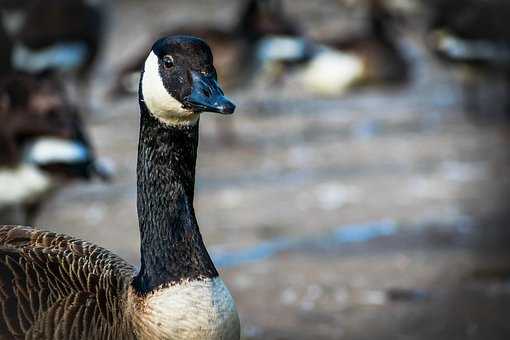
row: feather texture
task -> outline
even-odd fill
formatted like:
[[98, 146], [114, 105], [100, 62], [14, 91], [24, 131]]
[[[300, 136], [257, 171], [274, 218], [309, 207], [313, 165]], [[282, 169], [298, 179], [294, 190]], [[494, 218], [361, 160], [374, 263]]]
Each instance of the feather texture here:
[[0, 231], [0, 339], [136, 339], [132, 325], [128, 298], [130, 284], [135, 272], [132, 266], [111, 252], [87, 242], [60, 234], [15, 226], [1, 226]]

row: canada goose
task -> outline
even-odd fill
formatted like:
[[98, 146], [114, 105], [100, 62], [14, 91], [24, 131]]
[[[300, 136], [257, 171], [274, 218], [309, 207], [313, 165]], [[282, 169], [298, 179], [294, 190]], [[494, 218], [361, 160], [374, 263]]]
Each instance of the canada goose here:
[[102, 14], [98, 5], [85, 0], [72, 0], [68, 1], [54, 0], [33, 0], [26, 2], [20, 1], [17, 6], [5, 9], [2, 13], [4, 25], [7, 23], [9, 33], [14, 43], [12, 59], [13, 66], [18, 70], [33, 73], [51, 70], [62, 71], [77, 71], [82, 75], [86, 75], [97, 55], [102, 33]]
[[[476, 113], [480, 110], [479, 93], [490, 78], [494, 78], [504, 75], [505, 79], [506, 92], [510, 95], [510, 27], [504, 19], [510, 17], [510, 2], [500, 0], [476, 1], [469, 0], [460, 2], [448, 0], [432, 2], [432, 18], [429, 28], [427, 39], [428, 45], [439, 59], [451, 65], [461, 66], [458, 70], [465, 71], [460, 74], [462, 78], [461, 82], [463, 89], [465, 110], [469, 113]], [[510, 113], [510, 99], [506, 102], [508, 113]]]
[[[231, 28], [223, 29], [216, 27], [209, 27], [191, 26], [177, 27], [167, 31], [159, 36], [180, 35], [190, 35], [199, 37], [209, 44], [215, 56], [215, 65], [220, 80], [225, 87], [230, 88], [238, 87], [249, 82], [249, 78], [260, 62], [259, 42], [265, 38], [274, 37], [301, 37], [301, 31], [297, 24], [290, 20], [283, 12], [281, 1], [277, 0], [249, 0], [242, 6], [238, 15], [239, 19], [237, 25]], [[121, 67], [111, 92], [113, 96], [137, 92], [138, 71], [143, 64], [146, 56], [140, 55], [127, 64]]]
[[381, 0], [370, 0], [368, 11], [368, 29], [366, 34], [339, 40], [332, 39], [318, 42], [316, 48], [315, 55], [297, 72], [296, 81], [304, 88], [318, 94], [327, 95], [335, 95], [342, 94], [356, 86], [371, 85], [399, 85], [407, 81], [409, 76], [409, 65], [395, 41], [390, 25], [393, 17]]
[[101, 163], [97, 161], [76, 109], [68, 103], [55, 79], [18, 73], [12, 73], [0, 77], [0, 147], [0, 209], [3, 223], [10, 221], [21, 223], [32, 223], [44, 199], [57, 188], [72, 179], [88, 179], [95, 175], [107, 180], [111, 175], [109, 170]]
[[103, 31], [103, 13], [102, 5], [96, 0], [28, 0], [16, 1], [8, 0], [4, 8], [0, 7], [1, 18], [12, 41], [11, 65], [16, 70], [36, 75], [42, 73], [52, 72], [66, 79], [66, 85], [75, 102], [81, 102], [82, 106], [90, 108], [92, 101], [89, 95], [89, 86], [91, 71], [98, 54]]
[[0, 227], [0, 305], [3, 312], [0, 316], [0, 338], [84, 339], [211, 339], [238, 340], [240, 336], [240, 325], [234, 301], [220, 277], [203, 243], [193, 208], [195, 165], [197, 153], [199, 116], [201, 112], [234, 113], [235, 106], [224, 95], [217, 82], [210, 49], [201, 39], [183, 36], [161, 38], [153, 46], [144, 64], [139, 88], [140, 120], [140, 134], [138, 152], [138, 199], [137, 206], [141, 239], [141, 267], [137, 274], [131, 265], [107, 250], [86, 242], [63, 235], [15, 226]]

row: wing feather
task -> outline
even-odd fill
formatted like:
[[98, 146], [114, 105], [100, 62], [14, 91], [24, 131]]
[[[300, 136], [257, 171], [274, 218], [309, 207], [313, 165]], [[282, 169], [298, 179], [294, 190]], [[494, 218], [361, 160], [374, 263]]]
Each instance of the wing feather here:
[[134, 268], [123, 260], [110, 252], [93, 244], [56, 233], [15, 226], [0, 226], [0, 339], [77, 339], [92, 338], [96, 339], [117, 338], [124, 333], [128, 339], [132, 331], [129, 323], [123, 315], [129, 285], [134, 274]]

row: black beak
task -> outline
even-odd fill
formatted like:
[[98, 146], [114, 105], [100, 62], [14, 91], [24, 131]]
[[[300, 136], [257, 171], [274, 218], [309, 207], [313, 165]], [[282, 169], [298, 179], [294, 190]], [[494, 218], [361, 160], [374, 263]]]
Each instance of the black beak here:
[[190, 107], [192, 110], [200, 112], [214, 112], [222, 114], [231, 114], [235, 111], [235, 106], [224, 94], [214, 77], [204, 75], [194, 71], [191, 71], [192, 83], [192, 90], [190, 95], [184, 98], [184, 104]]

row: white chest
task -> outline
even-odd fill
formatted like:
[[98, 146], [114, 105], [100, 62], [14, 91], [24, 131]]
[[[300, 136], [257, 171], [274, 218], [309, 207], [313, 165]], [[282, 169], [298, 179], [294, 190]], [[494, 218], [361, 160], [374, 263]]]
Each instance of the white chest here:
[[22, 165], [12, 169], [10, 168], [0, 169], [0, 207], [22, 203], [28, 203], [32, 201], [36, 201], [39, 197], [45, 194], [51, 190], [53, 186], [51, 178], [32, 165]]
[[364, 68], [363, 61], [355, 55], [334, 50], [325, 49], [315, 57], [314, 57], [300, 75], [302, 86], [315, 93], [326, 95], [337, 95], [342, 94], [346, 91], [363, 76]]
[[185, 281], [177, 285], [164, 288], [150, 295], [143, 304], [143, 312], [136, 317], [141, 339], [202, 340], [240, 340], [240, 326], [237, 312], [233, 298], [221, 279], [217, 277], [212, 279], [205, 279], [193, 281]]

